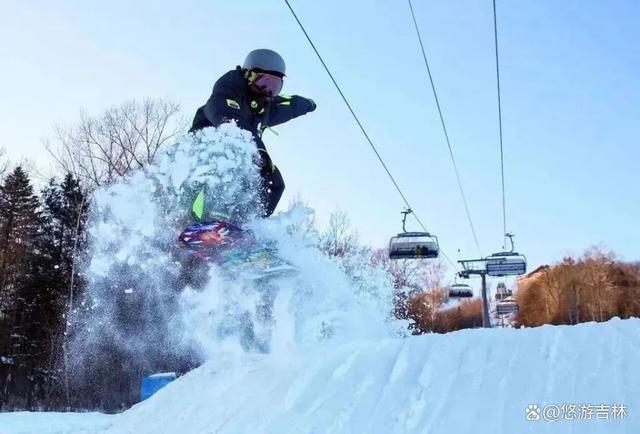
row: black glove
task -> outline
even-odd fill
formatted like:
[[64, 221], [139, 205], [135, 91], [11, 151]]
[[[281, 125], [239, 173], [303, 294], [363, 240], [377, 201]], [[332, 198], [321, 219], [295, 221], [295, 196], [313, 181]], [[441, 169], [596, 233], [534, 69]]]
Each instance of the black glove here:
[[317, 106], [313, 99], [307, 98], [307, 100], [309, 103], [310, 107], [309, 112], [313, 112], [316, 108]]

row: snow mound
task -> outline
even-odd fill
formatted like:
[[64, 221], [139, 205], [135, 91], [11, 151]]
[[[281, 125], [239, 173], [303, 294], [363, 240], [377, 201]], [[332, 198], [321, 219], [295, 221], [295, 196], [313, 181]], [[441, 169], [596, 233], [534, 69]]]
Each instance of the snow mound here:
[[[602, 324], [590, 323], [574, 326], [551, 326], [519, 330], [509, 329], [471, 330], [443, 335], [425, 335], [403, 339], [365, 340], [335, 345], [321, 345], [310, 351], [292, 354], [285, 359], [272, 355], [223, 354], [167, 386], [151, 398], [117, 417], [107, 433], [352, 433], [431, 433], [452, 434], [483, 433], [506, 434], [530, 432], [541, 433], [623, 433], [640, 432], [640, 320], [614, 320]], [[578, 405], [578, 414], [582, 404], [608, 406], [607, 419], [598, 419], [596, 411], [581, 420], [527, 420], [525, 409], [532, 404], [541, 410], [546, 406]], [[611, 414], [612, 405], [624, 405], [627, 416]]]
[[[470, 330], [442, 335], [425, 335], [401, 339], [363, 340], [335, 345], [320, 345], [309, 351], [291, 353], [286, 359], [275, 354], [221, 353], [206, 364], [171, 383], [149, 399], [118, 415], [41, 413], [0, 413], [0, 433], [74, 434], [87, 433], [119, 434], [296, 433], [384, 434], [407, 433], [468, 434], [483, 433], [508, 434], [529, 432], [539, 434], [616, 434], [640, 432], [640, 320], [614, 320], [608, 322], [518, 330], [512, 329]], [[575, 404], [580, 419], [545, 421], [541, 410], [553, 405], [566, 409]], [[539, 420], [527, 420], [526, 408], [540, 410]], [[580, 406], [591, 406], [591, 413], [581, 414]], [[599, 405], [606, 409], [606, 414], [597, 410]]]

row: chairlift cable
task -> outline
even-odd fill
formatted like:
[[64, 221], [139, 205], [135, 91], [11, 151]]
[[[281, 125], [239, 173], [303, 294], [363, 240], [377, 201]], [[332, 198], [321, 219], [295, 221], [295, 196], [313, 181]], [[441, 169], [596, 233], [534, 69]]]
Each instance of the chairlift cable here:
[[[296, 13], [288, 0], [284, 0], [291, 13], [311, 46], [334, 85], [351, 114], [371, 148], [374, 152], [408, 209], [413, 209], [408, 200], [396, 181], [382, 157], [376, 148], [374, 144], [360, 120], [325, 62]], [[419, 217], [414, 210], [413, 214], [415, 218], [424, 231], [429, 232]], [[450, 264], [455, 267], [454, 263], [450, 259], [441, 249], [441, 253]]]
[[471, 232], [480, 256], [482, 256], [481, 250], [472, 219], [465, 193], [462, 184], [459, 172], [448, 133], [437, 93], [427, 57], [426, 52], [421, 36], [415, 15], [411, 0], [408, 0], [409, 6], [411, 12], [412, 18], [418, 39], [429, 80], [433, 93], [449, 152], [456, 178], [459, 190], [464, 206]]
[[503, 223], [503, 242], [504, 246], [503, 249], [506, 248], [507, 229], [506, 218], [505, 178], [504, 165], [503, 138], [502, 116], [501, 103], [500, 71], [499, 65], [498, 34], [497, 23], [496, 0], [493, 0], [493, 15], [494, 29], [495, 55], [497, 87], [498, 110], [499, 132], [500, 155], [501, 175], [502, 199]]
[[[409, 209], [413, 209], [410, 205], [407, 199], [378, 151], [369, 136], [361, 122], [347, 99], [336, 80], [323, 59], [297, 15], [290, 4], [288, 0], [284, 0], [289, 9], [294, 17], [312, 48], [319, 59], [322, 65], [329, 76], [355, 121], [358, 125], [365, 138], [376, 155], [396, 189]], [[420, 221], [417, 215], [413, 214], [424, 229], [424, 225]]]
[[[526, 273], [527, 263], [525, 256], [514, 251], [513, 233], [507, 233], [505, 181], [502, 116], [499, 56], [497, 18], [497, 13], [496, 0], [493, 0], [493, 14], [494, 34], [496, 77], [498, 108], [499, 134], [501, 176], [502, 198], [503, 224], [503, 252], [496, 253], [490, 256], [493, 258], [505, 258], [503, 262], [498, 264], [497, 268], [491, 263], [493, 270], [489, 270], [489, 263], [487, 263], [487, 274], [493, 276], [521, 275]], [[509, 239], [512, 248], [507, 252], [507, 239]]]

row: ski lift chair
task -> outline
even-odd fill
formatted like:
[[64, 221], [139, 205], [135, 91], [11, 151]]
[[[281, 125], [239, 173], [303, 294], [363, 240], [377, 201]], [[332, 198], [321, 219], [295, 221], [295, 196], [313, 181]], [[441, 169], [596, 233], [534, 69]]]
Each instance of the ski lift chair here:
[[389, 256], [392, 259], [405, 259], [428, 258], [437, 258], [439, 253], [439, 248], [437, 238], [429, 233], [423, 232], [407, 232], [396, 235], [390, 239]]
[[389, 255], [390, 259], [408, 259], [431, 258], [437, 258], [439, 254], [439, 246], [437, 237], [427, 232], [407, 232], [405, 226], [407, 214], [412, 212], [409, 208], [403, 212], [403, 232], [391, 238], [389, 245]]
[[496, 313], [499, 315], [507, 315], [519, 312], [519, 307], [516, 301], [512, 299], [507, 299], [496, 303]]
[[449, 291], [449, 298], [469, 298], [473, 297], [473, 291], [469, 284], [459, 284], [457, 283], [450, 286]]
[[511, 250], [502, 252], [495, 253], [486, 258], [486, 274], [490, 276], [499, 277], [518, 275], [526, 274], [527, 264], [526, 256], [514, 251], [513, 234], [509, 233], [505, 235], [510, 239], [511, 245]]

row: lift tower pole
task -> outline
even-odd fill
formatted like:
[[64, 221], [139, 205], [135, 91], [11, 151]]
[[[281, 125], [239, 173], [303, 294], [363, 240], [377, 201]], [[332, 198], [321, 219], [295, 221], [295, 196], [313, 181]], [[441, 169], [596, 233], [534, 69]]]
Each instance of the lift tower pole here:
[[486, 273], [482, 273], [481, 276], [482, 288], [483, 310], [482, 309], [483, 327], [485, 328], [489, 328], [491, 327], [489, 315], [488, 302], [487, 290], [486, 279]]
[[469, 278], [473, 275], [480, 275], [482, 284], [482, 300], [483, 304], [482, 309], [483, 328], [490, 328], [491, 324], [489, 314], [488, 299], [486, 279], [487, 272], [486, 267], [486, 259], [474, 259], [472, 260], [461, 260], [457, 261], [462, 265], [462, 270], [458, 273], [461, 278]]

